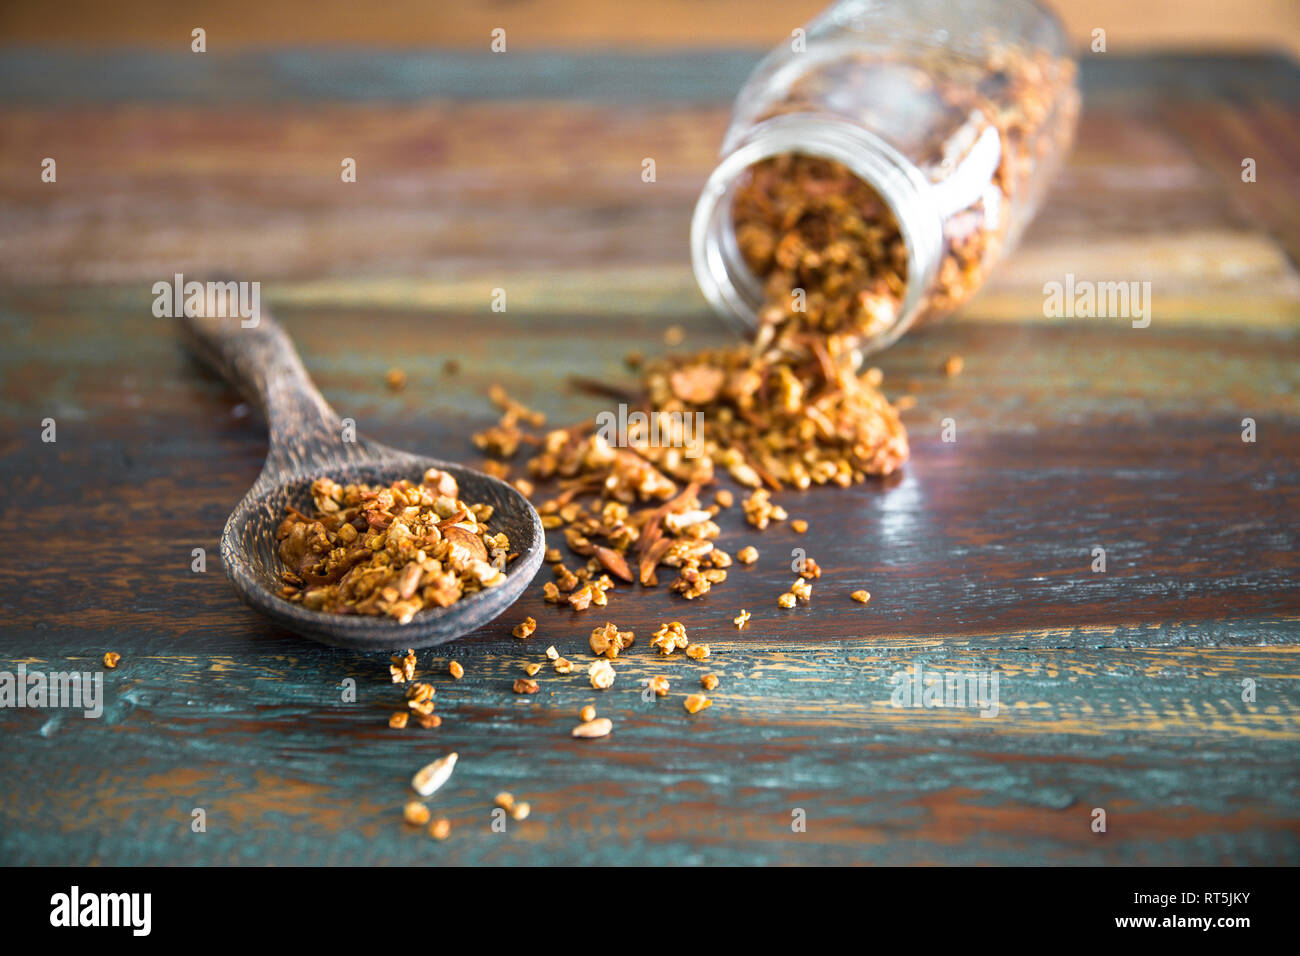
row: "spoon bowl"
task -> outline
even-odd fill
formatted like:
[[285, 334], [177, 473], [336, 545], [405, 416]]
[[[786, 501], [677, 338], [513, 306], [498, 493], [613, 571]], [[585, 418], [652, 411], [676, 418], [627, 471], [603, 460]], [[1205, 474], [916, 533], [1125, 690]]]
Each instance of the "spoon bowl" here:
[[[514, 603], [536, 574], [545, 553], [544, 534], [538, 513], [519, 491], [502, 481], [462, 465], [419, 456], [360, 438], [352, 421], [339, 418], [311, 382], [287, 334], [264, 310], [254, 325], [235, 317], [214, 317], [210, 306], [204, 316], [183, 316], [182, 327], [192, 349], [263, 411], [270, 433], [268, 456], [262, 473], [228, 519], [221, 540], [221, 554], [228, 579], [241, 598], [253, 608], [296, 633], [327, 644], [354, 649], [389, 651], [442, 644], [490, 622]], [[289, 506], [310, 514], [312, 481], [325, 476], [339, 482], [390, 483], [403, 477], [417, 483], [429, 467], [448, 472], [457, 480], [462, 501], [492, 505], [491, 531], [505, 532], [517, 557], [505, 568], [506, 580], [498, 586], [477, 591], [448, 606], [421, 610], [405, 625], [388, 616], [331, 613], [311, 610], [282, 598], [276, 532]]]

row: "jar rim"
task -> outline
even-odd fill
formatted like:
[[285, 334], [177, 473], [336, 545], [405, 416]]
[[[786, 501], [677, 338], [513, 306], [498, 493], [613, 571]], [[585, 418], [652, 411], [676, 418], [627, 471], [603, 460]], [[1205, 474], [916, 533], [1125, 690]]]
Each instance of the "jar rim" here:
[[916, 320], [939, 265], [942, 251], [942, 219], [930, 182], [913, 162], [873, 132], [833, 115], [809, 112], [778, 115], [756, 124], [737, 147], [723, 157], [706, 182], [693, 212], [690, 244], [696, 281], [712, 307], [747, 336], [756, 332], [758, 309], [762, 306], [761, 285], [743, 260], [736, 245], [729, 201], [740, 176], [755, 163], [780, 155], [796, 153], [837, 161], [873, 189], [894, 215], [908, 256], [903, 301], [894, 322], [887, 329], [861, 344], [864, 354], [885, 349], [906, 332]]

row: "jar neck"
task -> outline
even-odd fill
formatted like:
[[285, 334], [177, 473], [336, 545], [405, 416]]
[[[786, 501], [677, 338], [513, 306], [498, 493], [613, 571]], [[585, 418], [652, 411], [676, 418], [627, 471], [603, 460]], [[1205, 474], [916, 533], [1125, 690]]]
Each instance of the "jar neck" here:
[[874, 189], [895, 216], [907, 254], [907, 274], [903, 300], [894, 323], [870, 339], [859, 343], [864, 354], [888, 347], [911, 326], [923, 308], [925, 294], [933, 282], [942, 254], [942, 220], [931, 185], [916, 165], [874, 133], [835, 116], [815, 113], [779, 115], [755, 125], [723, 159], [711, 174], [695, 207], [691, 230], [691, 250], [696, 281], [714, 309], [748, 336], [756, 332], [758, 315], [765, 302], [762, 283], [747, 266], [736, 239], [732, 211], [734, 193], [746, 169], [761, 160], [788, 153], [802, 153], [839, 162]]

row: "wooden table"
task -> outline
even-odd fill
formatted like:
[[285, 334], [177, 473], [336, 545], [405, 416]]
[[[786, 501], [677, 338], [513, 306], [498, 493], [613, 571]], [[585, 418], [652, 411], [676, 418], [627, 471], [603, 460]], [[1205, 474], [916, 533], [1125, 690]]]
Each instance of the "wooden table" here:
[[[0, 52], [0, 328], [3, 499], [0, 670], [98, 670], [105, 650], [124, 656], [107, 675], [102, 719], [54, 710], [0, 710], [0, 863], [51, 863], [662, 863], [1251, 864], [1300, 862], [1300, 595], [1297, 520], [1300, 500], [1300, 70], [1280, 58], [1094, 57], [1084, 63], [1087, 109], [1072, 160], [1019, 250], [954, 322], [907, 338], [880, 358], [890, 393], [911, 395], [912, 461], [893, 482], [779, 497], [811, 530], [751, 532], [733, 511], [722, 520], [730, 547], [754, 541], [763, 557], [699, 602], [620, 588], [606, 612], [566, 613], [542, 603], [539, 583], [504, 619], [419, 661], [437, 683], [441, 730], [392, 732], [385, 718], [401, 702], [384, 659], [318, 647], [269, 626], [236, 601], [215, 550], [224, 518], [257, 474], [266, 444], [257, 417], [181, 350], [170, 322], [151, 316], [152, 283], [223, 270], [259, 282], [329, 400], [371, 437], [420, 452], [479, 461], [468, 436], [494, 418], [484, 393], [496, 381], [561, 424], [595, 414], [602, 401], [565, 387], [569, 375], [624, 378], [624, 352], [658, 353], [669, 324], [686, 326], [688, 347], [728, 341], [692, 283], [685, 242], [690, 210], [719, 145], [731, 99], [758, 51], [620, 57], [267, 51], [237, 55], [48, 54]], [[607, 693], [543, 672], [541, 694], [514, 696], [511, 680], [549, 644], [580, 660], [588, 631], [608, 618], [641, 638]], [[1065, 277], [1152, 282], [1153, 322], [1045, 319], [1042, 286]], [[891, 707], [892, 676], [921, 664], [927, 672], [998, 673], [1001, 711]], [[411, 772], [453, 749], [461, 765], [435, 804], [455, 825], [441, 845], [400, 821]], [[676, 618], [713, 647], [714, 707], [691, 717], [680, 704], [702, 665], [650, 656], [649, 633]], [[796, 546], [827, 569], [808, 607], [778, 609]], [[572, 741], [577, 709], [591, 700], [617, 725], [609, 739]], [[491, 798], [506, 789], [531, 802], [532, 817], [495, 833]], [[636, 681], [661, 672], [674, 682], [670, 699], [644, 703]], [[541, 628], [527, 644], [510, 638], [509, 626], [531, 613]], [[950, 353], [965, 357], [965, 373], [948, 380], [937, 369]], [[402, 393], [383, 388], [390, 366], [410, 375]], [[342, 158], [357, 159], [358, 182], [340, 182]], [[460, 683], [442, 676], [451, 655], [467, 668]], [[489, 311], [493, 288], [508, 290], [508, 312]], [[57, 159], [57, 183], [39, 180], [45, 156]], [[1241, 182], [1242, 157], [1257, 160], [1257, 182]], [[640, 181], [642, 158], [656, 159], [657, 182]], [[192, 548], [207, 549], [206, 573], [191, 571]], [[729, 623], [742, 606], [754, 615], [743, 633]], [[868, 608], [847, 599], [860, 586], [875, 595]], [[56, 419], [57, 442], [41, 441], [44, 418]], [[943, 419], [957, 422], [957, 442], [941, 441]], [[1256, 421], [1257, 441], [1242, 442], [1243, 418]]]

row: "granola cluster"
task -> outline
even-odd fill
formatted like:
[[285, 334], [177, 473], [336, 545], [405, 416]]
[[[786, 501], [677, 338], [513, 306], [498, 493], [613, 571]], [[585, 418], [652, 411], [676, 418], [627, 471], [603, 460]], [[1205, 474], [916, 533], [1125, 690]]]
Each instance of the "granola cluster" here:
[[283, 565], [281, 596], [308, 609], [341, 614], [387, 615], [407, 624], [423, 608], [449, 606], [468, 594], [504, 583], [506, 566], [516, 557], [505, 534], [489, 531], [493, 507], [460, 501], [457, 482], [451, 474], [430, 468], [418, 484], [404, 479], [385, 487], [362, 484], [341, 485], [328, 478], [317, 479], [310, 488], [315, 512], [309, 516], [291, 507], [277, 531], [278, 555]]
[[[908, 254], [893, 213], [873, 189], [838, 162], [790, 152], [754, 164], [733, 200], [732, 208], [737, 244], [749, 268], [763, 280], [767, 305], [758, 318], [769, 335], [779, 328], [783, 345], [803, 334], [855, 333], [868, 338], [889, 328], [896, 320], [906, 284]], [[791, 295], [795, 289], [805, 290], [801, 300]]]
[[604, 626], [593, 629], [590, 636], [589, 643], [592, 654], [596, 656], [604, 656], [611, 659], [617, 658], [620, 652], [631, 647], [635, 639], [635, 634], [631, 631], [620, 631], [616, 625], [607, 621]]
[[676, 478], [689, 474], [707, 481], [720, 468], [743, 487], [779, 490], [788, 485], [802, 490], [814, 485], [836, 484], [842, 487], [894, 472], [910, 455], [906, 434], [896, 410], [879, 390], [883, 376], [877, 368], [856, 372], [857, 355], [847, 342], [835, 336], [804, 335], [782, 345], [761, 337], [751, 345], [665, 358], [647, 367], [644, 384], [648, 414], [701, 422], [698, 459], [685, 458], [682, 448], [629, 443], [635, 452]]

